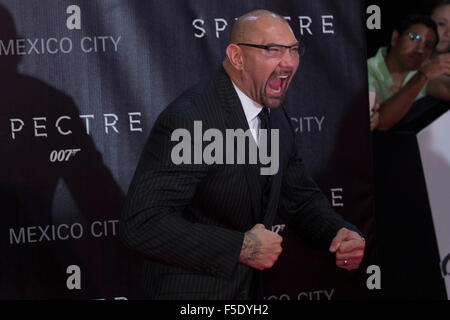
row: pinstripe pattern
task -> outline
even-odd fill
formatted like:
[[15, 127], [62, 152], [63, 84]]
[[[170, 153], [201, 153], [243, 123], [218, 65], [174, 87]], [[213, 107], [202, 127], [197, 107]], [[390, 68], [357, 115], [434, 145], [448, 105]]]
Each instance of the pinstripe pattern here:
[[249, 299], [250, 278], [256, 275], [253, 269], [237, 262], [245, 232], [258, 223], [263, 223], [270, 229], [277, 212], [307, 239], [324, 247], [328, 246], [339, 228], [345, 226], [351, 229], [356, 229], [332, 211], [326, 199], [305, 172], [302, 162], [295, 150], [295, 136], [287, 116], [281, 107], [271, 113], [271, 127], [280, 129], [280, 171], [270, 179], [271, 187], [267, 210], [262, 210], [262, 191], [260, 187], [258, 165], [228, 165], [182, 164], [177, 166], [172, 163], [170, 157], [172, 148], [177, 142], [171, 142], [171, 131], [183, 127], [193, 134], [193, 121], [202, 120], [203, 131], [214, 127], [225, 133], [225, 129], [248, 129], [248, 125], [237, 95], [225, 71], [221, 68], [214, 81], [201, 83], [184, 93], [165, 109], [157, 119], [147, 141], [127, 195], [120, 223], [120, 235], [125, 244], [145, 255], [142, 286], [145, 296], [152, 299]]

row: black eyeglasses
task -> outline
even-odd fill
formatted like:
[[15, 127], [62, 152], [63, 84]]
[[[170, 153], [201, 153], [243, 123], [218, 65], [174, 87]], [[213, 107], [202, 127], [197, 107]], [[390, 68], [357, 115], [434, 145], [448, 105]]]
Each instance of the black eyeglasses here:
[[289, 46], [278, 44], [261, 45], [257, 44], [241, 43], [237, 43], [237, 45], [244, 46], [252, 47], [266, 50], [269, 56], [274, 57], [282, 57], [289, 48], [289, 53], [293, 56], [302, 56], [305, 52], [305, 46], [300, 41], [290, 46]]
[[430, 42], [426, 41], [425, 40], [421, 35], [410, 32], [406, 34], [408, 38], [411, 42], [418, 43], [422, 43], [425, 49], [429, 50], [433, 50], [434, 49], [434, 45]]

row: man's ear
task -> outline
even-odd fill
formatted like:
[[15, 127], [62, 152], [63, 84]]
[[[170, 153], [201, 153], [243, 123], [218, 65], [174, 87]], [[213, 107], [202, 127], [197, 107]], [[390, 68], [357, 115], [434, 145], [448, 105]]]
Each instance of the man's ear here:
[[391, 47], [395, 47], [397, 45], [399, 38], [400, 34], [399, 34], [398, 30], [394, 30], [392, 33], [391, 38]]
[[241, 48], [238, 45], [234, 44], [229, 44], [226, 49], [226, 55], [230, 64], [237, 70], [243, 70], [244, 66], [244, 57], [243, 57]]

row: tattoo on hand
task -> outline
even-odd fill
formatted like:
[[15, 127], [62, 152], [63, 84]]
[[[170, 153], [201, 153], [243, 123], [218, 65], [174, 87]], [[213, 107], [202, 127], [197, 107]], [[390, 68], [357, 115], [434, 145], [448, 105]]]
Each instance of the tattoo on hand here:
[[261, 242], [257, 236], [250, 232], [246, 232], [241, 250], [240, 257], [240, 261], [244, 263], [248, 262], [253, 261], [259, 256], [261, 246]]

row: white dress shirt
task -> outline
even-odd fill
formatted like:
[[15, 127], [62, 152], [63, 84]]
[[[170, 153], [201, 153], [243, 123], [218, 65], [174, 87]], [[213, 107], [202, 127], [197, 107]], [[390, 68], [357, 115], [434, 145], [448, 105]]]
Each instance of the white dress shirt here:
[[260, 120], [258, 115], [262, 110], [263, 106], [262, 106], [254, 101], [246, 95], [232, 82], [235, 89], [237, 93], [243, 108], [249, 127], [254, 138], [256, 143], [259, 144], [258, 138], [258, 134], [260, 126]]

